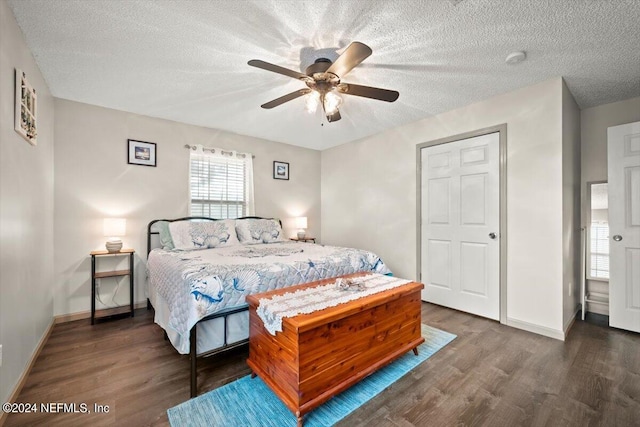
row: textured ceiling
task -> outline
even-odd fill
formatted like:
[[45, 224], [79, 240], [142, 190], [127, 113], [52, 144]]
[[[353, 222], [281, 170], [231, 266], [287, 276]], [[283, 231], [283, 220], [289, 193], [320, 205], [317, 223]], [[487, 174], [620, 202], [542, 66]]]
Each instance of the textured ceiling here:
[[[396, 0], [291, 1], [281, 0], [210, 1], [12, 0], [8, 1], [51, 90], [56, 97], [318, 149], [324, 149], [555, 77], [563, 76], [581, 109], [640, 95], [640, 1], [550, 0]], [[305, 86], [297, 80], [248, 66], [249, 59], [259, 59], [302, 72], [318, 56], [333, 59], [352, 41], [360, 41], [372, 47], [374, 53], [343, 80], [347, 82], [398, 90], [401, 96], [394, 104], [345, 95], [341, 121], [328, 124], [319, 111], [314, 116], [305, 112], [303, 97], [268, 111], [260, 108], [261, 104]], [[526, 50], [527, 61], [514, 65], [505, 64], [506, 55], [515, 50]]]

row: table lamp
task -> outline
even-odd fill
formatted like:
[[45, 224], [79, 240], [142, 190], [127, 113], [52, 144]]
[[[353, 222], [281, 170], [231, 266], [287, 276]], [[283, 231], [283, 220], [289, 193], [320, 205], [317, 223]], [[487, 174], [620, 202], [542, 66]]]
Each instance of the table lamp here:
[[297, 235], [298, 239], [304, 239], [306, 234], [305, 230], [307, 227], [307, 217], [297, 217], [296, 220], [296, 226], [299, 230], [298, 229]]
[[125, 236], [126, 232], [126, 219], [122, 218], [104, 218], [103, 229], [105, 237], [109, 237], [105, 245], [106, 248], [109, 253], [115, 253], [119, 252], [122, 248], [122, 242], [118, 237]]

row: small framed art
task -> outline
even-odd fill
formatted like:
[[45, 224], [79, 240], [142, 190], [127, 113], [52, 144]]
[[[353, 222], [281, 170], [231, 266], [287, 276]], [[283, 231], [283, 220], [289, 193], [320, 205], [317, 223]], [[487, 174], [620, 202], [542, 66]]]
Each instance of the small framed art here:
[[154, 143], [128, 139], [128, 163], [132, 164], [156, 167], [156, 144]]
[[15, 69], [15, 131], [31, 144], [35, 146], [37, 143], [37, 97], [35, 89], [29, 83], [24, 72], [19, 69]]
[[289, 163], [284, 162], [274, 161], [273, 170], [273, 179], [289, 180]]

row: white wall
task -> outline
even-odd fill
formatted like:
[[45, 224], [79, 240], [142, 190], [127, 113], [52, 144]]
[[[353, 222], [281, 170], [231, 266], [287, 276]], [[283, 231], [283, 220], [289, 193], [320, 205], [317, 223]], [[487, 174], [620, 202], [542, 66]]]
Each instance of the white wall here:
[[511, 323], [525, 328], [530, 325], [550, 335], [563, 337], [563, 303], [562, 299], [563, 269], [563, 178], [562, 79], [558, 78], [397, 128], [322, 152], [322, 240], [328, 244], [348, 245], [368, 249], [378, 253], [398, 277], [415, 278], [416, 266], [416, 165], [415, 146], [420, 143], [500, 124], [507, 123], [507, 220], [508, 224], [507, 283], [507, 315]]
[[562, 141], [562, 161], [563, 175], [562, 179], [563, 193], [563, 211], [562, 215], [563, 229], [563, 286], [562, 290], [563, 310], [563, 329], [566, 333], [575, 318], [580, 299], [581, 234], [580, 227], [580, 129], [580, 109], [563, 80], [562, 91], [562, 128], [563, 132]]
[[[141, 303], [145, 298], [146, 226], [151, 219], [183, 217], [188, 214], [188, 166], [189, 150], [184, 148], [185, 144], [195, 144], [254, 153], [256, 215], [282, 218], [286, 229], [290, 217], [304, 215], [308, 216], [308, 234], [320, 238], [320, 152], [255, 138], [63, 100], [56, 99], [55, 146], [55, 302], [54, 311], [56, 315], [84, 312], [90, 309], [90, 250], [103, 249], [105, 239], [102, 235], [102, 219], [106, 216], [121, 216], [127, 218], [127, 235], [123, 240], [124, 246], [137, 250], [136, 301]], [[127, 138], [157, 143], [157, 168], [127, 164]], [[290, 180], [273, 180], [273, 160], [290, 162]], [[123, 298], [114, 301], [121, 304], [128, 300], [128, 293], [120, 291]], [[105, 287], [115, 287], [115, 280], [103, 281]], [[292, 237], [297, 230], [290, 228], [284, 231]]]
[[[27, 46], [23, 36], [5, 0], [0, 0], [0, 341], [2, 345], [3, 358], [0, 370], [0, 402], [6, 402], [52, 320], [53, 304], [53, 205], [54, 102], [48, 88]], [[38, 94], [38, 125], [37, 146], [32, 146], [14, 131], [14, 68], [22, 69]]]
[[[589, 208], [587, 204], [587, 182], [607, 181], [607, 128], [631, 122], [640, 121], [640, 96], [626, 100], [585, 109], [581, 111], [581, 191], [582, 209], [581, 222], [583, 227], [587, 227], [587, 215]], [[591, 291], [608, 294], [608, 282], [589, 280], [586, 287]], [[602, 314], [608, 314], [608, 306], [592, 304], [587, 306], [587, 311], [596, 312]]]

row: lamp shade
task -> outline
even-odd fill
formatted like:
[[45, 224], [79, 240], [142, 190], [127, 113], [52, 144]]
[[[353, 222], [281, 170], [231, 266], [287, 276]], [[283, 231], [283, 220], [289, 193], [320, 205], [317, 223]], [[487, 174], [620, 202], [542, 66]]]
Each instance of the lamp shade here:
[[296, 219], [295, 218], [296, 228], [301, 229], [306, 229], [307, 227], [307, 217], [298, 217]]
[[122, 218], [104, 218], [103, 228], [104, 236], [109, 237], [117, 237], [126, 235], [126, 219]]

